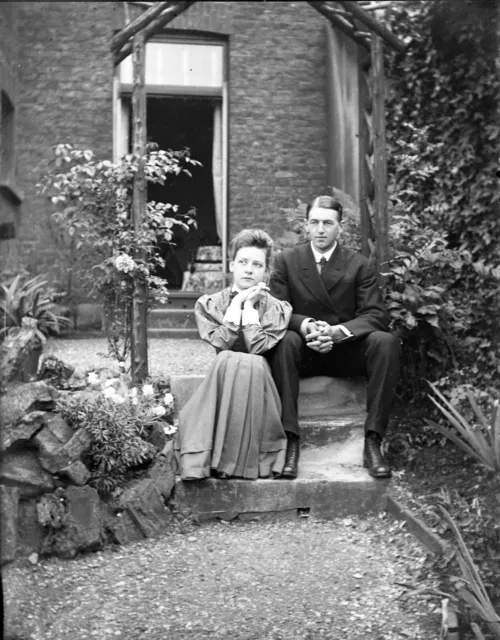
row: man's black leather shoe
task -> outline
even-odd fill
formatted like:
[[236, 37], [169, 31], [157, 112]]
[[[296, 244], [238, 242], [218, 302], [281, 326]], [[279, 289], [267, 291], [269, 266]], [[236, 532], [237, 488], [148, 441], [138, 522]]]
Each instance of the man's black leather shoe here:
[[300, 451], [300, 441], [298, 437], [292, 437], [288, 436], [287, 447], [285, 462], [281, 477], [290, 478], [296, 478], [298, 473], [298, 466]]
[[375, 478], [386, 478], [392, 475], [390, 467], [382, 455], [380, 448], [380, 442], [376, 435], [375, 437], [367, 436], [365, 439], [363, 455], [363, 466], [368, 469], [370, 475]]

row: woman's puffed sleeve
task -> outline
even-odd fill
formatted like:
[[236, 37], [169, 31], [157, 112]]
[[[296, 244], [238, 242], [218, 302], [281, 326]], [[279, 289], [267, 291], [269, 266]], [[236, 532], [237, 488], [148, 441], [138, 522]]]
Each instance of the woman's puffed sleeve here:
[[285, 335], [290, 319], [292, 312], [292, 307], [288, 302], [279, 300], [268, 294], [262, 315], [260, 318], [260, 324], [248, 324], [242, 328], [245, 343], [249, 353], [258, 355], [267, 351], [274, 347]]
[[224, 322], [224, 316], [225, 310], [223, 311], [217, 303], [217, 296], [205, 295], [198, 299], [195, 305], [195, 317], [198, 329], [201, 339], [209, 343], [217, 349], [224, 350], [230, 349], [236, 340], [238, 332], [238, 326], [230, 322]]

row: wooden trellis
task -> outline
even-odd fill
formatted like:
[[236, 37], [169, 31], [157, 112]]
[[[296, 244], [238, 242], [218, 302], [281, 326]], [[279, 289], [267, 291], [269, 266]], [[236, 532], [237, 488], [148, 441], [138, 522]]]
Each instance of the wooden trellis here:
[[[392, 32], [371, 15], [371, 11], [388, 6], [391, 2], [355, 2], [351, 0], [338, 0], [337, 2], [309, 1], [312, 7], [358, 44], [359, 114], [360, 223], [363, 254], [370, 257], [375, 261], [378, 271], [388, 259], [388, 224], [385, 127], [385, 85], [383, 55], [383, 42], [402, 53], [406, 47]], [[172, 1], [168, 2], [133, 2], [148, 8], [145, 12], [127, 25], [111, 39], [111, 50], [115, 67], [133, 52], [132, 134], [134, 154], [141, 158], [145, 156], [146, 138], [146, 91], [144, 79], [145, 67], [145, 46], [148, 40], [163, 30], [166, 25], [192, 5], [194, 1]], [[141, 382], [148, 374], [147, 325], [147, 290], [145, 285], [137, 285], [133, 296], [132, 323], [132, 373], [135, 382]], [[146, 205], [146, 184], [143, 174], [143, 167], [139, 167], [139, 171], [134, 181], [133, 212], [134, 227], [138, 229], [145, 215]]]

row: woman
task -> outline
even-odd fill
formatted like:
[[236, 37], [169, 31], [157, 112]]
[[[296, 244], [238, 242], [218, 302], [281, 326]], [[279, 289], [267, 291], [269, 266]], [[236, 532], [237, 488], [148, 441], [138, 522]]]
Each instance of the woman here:
[[217, 356], [202, 384], [181, 411], [179, 417], [179, 430], [175, 447], [183, 481], [207, 478], [212, 474], [222, 478], [237, 477], [252, 479], [279, 475], [283, 467], [287, 443], [281, 420], [281, 403], [264, 353], [271, 349], [285, 334], [291, 316], [291, 306], [272, 297], [265, 282], [269, 271], [273, 240], [263, 230], [243, 230], [232, 241], [230, 247], [230, 270], [233, 275], [233, 285], [219, 292], [202, 296], [195, 305], [195, 315], [201, 338], [216, 347]]

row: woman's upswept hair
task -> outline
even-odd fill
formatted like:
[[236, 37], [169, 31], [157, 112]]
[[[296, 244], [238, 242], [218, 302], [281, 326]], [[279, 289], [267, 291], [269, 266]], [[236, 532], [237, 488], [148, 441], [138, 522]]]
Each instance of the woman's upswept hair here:
[[309, 219], [309, 213], [312, 208], [321, 208], [334, 210], [338, 212], [338, 222], [342, 222], [343, 208], [339, 201], [330, 196], [324, 195], [316, 198], [311, 202], [307, 205], [306, 212], [306, 218]]
[[265, 251], [266, 259], [266, 268], [270, 270], [273, 245], [273, 242], [268, 233], [261, 229], [244, 229], [235, 236], [230, 243], [229, 248], [230, 261], [234, 260], [238, 251], [243, 248], [252, 247], [258, 248]]

